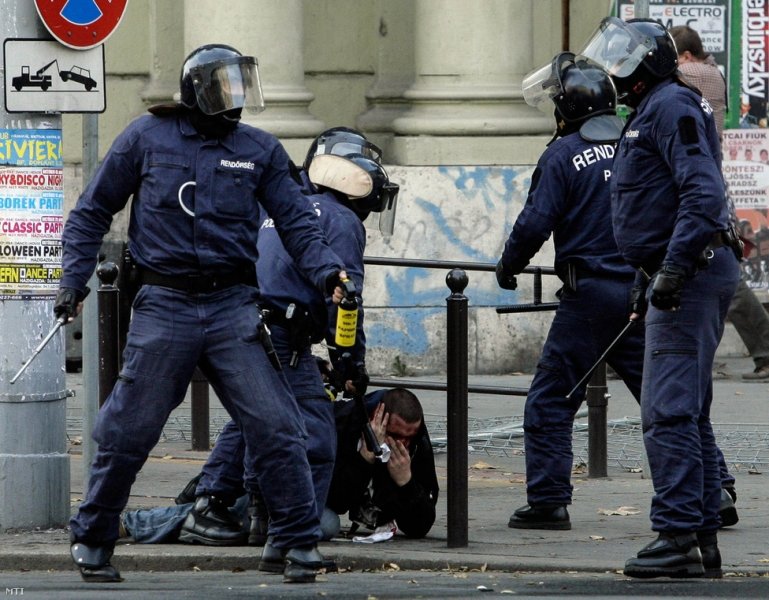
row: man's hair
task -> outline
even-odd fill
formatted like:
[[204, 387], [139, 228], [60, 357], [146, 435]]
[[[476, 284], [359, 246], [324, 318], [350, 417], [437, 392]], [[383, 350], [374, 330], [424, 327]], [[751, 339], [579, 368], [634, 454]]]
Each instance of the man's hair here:
[[388, 414], [395, 414], [401, 417], [407, 423], [416, 423], [424, 420], [423, 409], [416, 395], [404, 388], [400, 387], [396, 387], [386, 391], [382, 398], [382, 401]]
[[679, 55], [683, 54], [685, 51], [689, 51], [695, 58], [702, 60], [707, 59], [707, 54], [704, 50], [701, 39], [697, 31], [686, 25], [670, 27], [669, 32], [675, 43]]

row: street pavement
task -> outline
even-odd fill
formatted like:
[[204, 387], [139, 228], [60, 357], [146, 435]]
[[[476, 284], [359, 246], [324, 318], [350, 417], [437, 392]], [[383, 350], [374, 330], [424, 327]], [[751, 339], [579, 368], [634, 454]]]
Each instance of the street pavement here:
[[[441, 488], [437, 520], [427, 539], [411, 540], [399, 537], [383, 543], [365, 544], [339, 539], [321, 544], [322, 553], [337, 560], [342, 570], [452, 570], [458, 572], [533, 572], [614, 573], [621, 572], [625, 561], [656, 536], [649, 529], [648, 513], [653, 490], [642, 470], [622, 467], [618, 461], [610, 460], [608, 478], [589, 478], [585, 470], [577, 467], [573, 476], [574, 502], [570, 508], [572, 531], [513, 530], [506, 526], [512, 510], [526, 503], [524, 458], [515, 449], [503, 455], [474, 451], [468, 455], [468, 545], [449, 548], [447, 532], [447, 453], [435, 454]], [[721, 531], [719, 538], [726, 577], [769, 576], [769, 487], [766, 474], [769, 449], [769, 382], [743, 382], [739, 374], [751, 369], [751, 361], [743, 358], [718, 359], [714, 391], [713, 422], [725, 434], [750, 427], [752, 432], [731, 445], [727, 458], [736, 477], [738, 524]], [[260, 550], [251, 546], [219, 548], [182, 544], [142, 545], [121, 539], [112, 562], [127, 579], [147, 571], [256, 570]], [[208, 453], [191, 450], [189, 441], [168, 435], [155, 448], [132, 489], [128, 509], [171, 504], [188, 480], [198, 473]], [[11, 572], [51, 570], [72, 570], [67, 529], [63, 528], [0, 533], [0, 582]], [[523, 398], [470, 394], [467, 411], [470, 419], [522, 415]], [[609, 420], [638, 416], [638, 407], [620, 382], [609, 380]], [[71, 435], [71, 504], [74, 512], [83, 497], [83, 464], [78, 436]], [[446, 416], [446, 398], [444, 392], [418, 391], [430, 421]], [[470, 376], [470, 384], [528, 386], [531, 374], [513, 374], [504, 376]], [[68, 373], [67, 385], [77, 393], [72, 402], [72, 415], [78, 415], [77, 397], [82, 397], [82, 376]], [[190, 411], [186, 402], [177, 411]]]

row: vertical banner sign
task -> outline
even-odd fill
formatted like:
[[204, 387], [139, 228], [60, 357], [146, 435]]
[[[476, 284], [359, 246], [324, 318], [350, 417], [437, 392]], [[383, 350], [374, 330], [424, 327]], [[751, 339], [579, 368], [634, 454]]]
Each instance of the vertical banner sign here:
[[732, 78], [732, 89], [740, 92], [730, 106], [731, 115], [726, 124], [731, 128], [724, 131], [723, 148], [724, 161], [723, 168], [730, 195], [735, 203], [740, 233], [748, 243], [749, 252], [741, 267], [748, 285], [756, 290], [769, 291], [769, 220], [767, 215], [769, 206], [769, 120], [767, 116], [767, 102], [769, 98], [769, 20], [769, 0], [744, 0], [735, 3], [740, 15], [739, 44], [739, 67]]
[[63, 224], [63, 168], [61, 130], [27, 129], [0, 129], [0, 300], [17, 299], [49, 299], [55, 296], [61, 275], [61, 235]]

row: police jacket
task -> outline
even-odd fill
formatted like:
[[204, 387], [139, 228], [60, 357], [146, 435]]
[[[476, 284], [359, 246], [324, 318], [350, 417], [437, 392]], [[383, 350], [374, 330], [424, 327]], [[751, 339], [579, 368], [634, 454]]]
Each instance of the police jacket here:
[[[306, 329], [314, 344], [324, 339], [329, 346], [334, 346], [337, 307], [320, 292], [296, 265], [286, 250], [274, 226], [273, 220], [264, 212], [257, 245], [259, 256], [257, 263], [257, 275], [260, 287], [263, 306], [277, 313], [281, 317], [286, 315], [286, 310], [292, 303], [296, 305], [296, 310], [308, 314]], [[366, 241], [365, 229], [359, 217], [330, 189], [319, 194], [303, 170], [302, 176], [305, 199], [320, 221], [320, 226], [330, 247], [343, 262], [348, 275], [355, 284], [358, 295], [359, 307], [356, 341], [350, 353], [355, 362], [365, 362], [365, 337], [363, 329], [362, 293], [364, 277], [364, 266], [363, 259]]]
[[[364, 418], [354, 401], [336, 401], [335, 406], [337, 429], [337, 455], [327, 503], [328, 508], [339, 514], [350, 513], [350, 518], [367, 509], [366, 504], [374, 503], [377, 527], [394, 520], [399, 528], [407, 537], [422, 538], [428, 533], [435, 521], [435, 508], [438, 498], [439, 491], [431, 442], [424, 422], [410, 445], [412, 479], [405, 485], [399, 488], [389, 475], [386, 464], [376, 461], [370, 465], [360, 454], [358, 449]], [[371, 412], [375, 408], [385, 391], [379, 390], [366, 396], [366, 406]]]
[[211, 275], [251, 269], [256, 261], [260, 203], [271, 216], [288, 250], [318, 289], [325, 289], [326, 279], [344, 265], [328, 247], [309, 203], [303, 198], [299, 184], [290, 176], [288, 156], [279, 141], [271, 134], [241, 123], [222, 140], [205, 140], [196, 131], [183, 111], [169, 116], [145, 115], [133, 121], [115, 140], [100, 167], [69, 215], [63, 231], [63, 269], [62, 286], [82, 290], [94, 269], [102, 238], [109, 230], [113, 217], [132, 198], [128, 235], [128, 247], [137, 265], [164, 275]]
[[614, 162], [612, 182], [612, 203], [614, 231], [622, 255], [633, 267], [644, 267], [650, 276], [663, 262], [677, 265], [685, 269], [690, 276], [694, 274], [698, 259], [716, 232], [727, 229], [728, 211], [724, 183], [721, 172], [720, 145], [711, 107], [701, 95], [671, 78], [654, 86], [626, 122]]
[[[552, 233], [555, 251], [555, 270], [565, 282], [567, 265], [572, 265], [580, 275], [632, 279], [633, 273], [620, 256], [612, 233], [610, 209], [610, 192], [611, 166], [615, 151], [615, 142], [620, 130], [617, 123], [596, 141], [586, 140], [583, 133], [575, 132], [558, 138], [549, 144], [537, 163], [523, 210], [518, 216], [504, 248], [501, 260], [507, 271], [520, 274]], [[607, 121], [604, 115], [587, 121], [592, 125]]]

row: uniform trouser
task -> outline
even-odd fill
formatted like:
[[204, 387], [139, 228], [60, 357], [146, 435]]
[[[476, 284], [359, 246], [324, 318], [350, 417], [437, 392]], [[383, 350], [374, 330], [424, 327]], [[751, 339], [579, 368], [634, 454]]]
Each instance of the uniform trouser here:
[[761, 303], [742, 277], [741, 277], [728, 310], [727, 317], [732, 323], [740, 336], [756, 366], [761, 367], [769, 363], [769, 316]]
[[718, 461], [718, 451], [710, 420], [710, 409], [712, 401], [712, 367], [715, 354], [723, 332], [725, 316], [739, 277], [737, 262], [730, 248], [717, 248], [708, 266], [683, 285], [680, 310], [674, 311], [661, 311], [650, 305], [646, 317], [646, 347], [641, 399], [641, 409], [644, 440], [655, 492], [651, 506], [652, 530], [668, 532], [715, 531], [720, 523], [718, 514], [721, 482]]
[[[298, 361], [294, 367], [289, 365], [292, 355], [289, 332], [284, 328], [276, 325], [271, 327], [272, 340], [291, 388], [297, 400], [307, 433], [307, 458], [310, 465], [318, 515], [322, 514], [330, 488], [336, 450], [336, 432], [333, 406], [325, 392], [317, 364], [308, 347], [297, 352]], [[222, 498], [230, 504], [242, 493], [244, 472], [243, 467], [244, 444], [240, 429], [232, 420], [223, 429], [203, 469], [203, 474], [196, 490], [196, 494], [212, 494]]]
[[[562, 505], [571, 503], [572, 489], [570, 478], [573, 462], [572, 438], [574, 417], [584, 399], [586, 384], [567, 399], [566, 395], [590, 368], [628, 322], [630, 311], [630, 293], [633, 282], [599, 278], [586, 277], [578, 280], [577, 291], [564, 291], [550, 329], [525, 403], [524, 416], [524, 437], [528, 502], [532, 505]], [[636, 398], [640, 397], [644, 340], [643, 327], [635, 324], [623, 337], [605, 360], [622, 379]]]
[[119, 516], [127, 502], [132, 484], [152, 448], [156, 445], [169, 415], [183, 400], [195, 367], [199, 366], [224, 406], [244, 432], [247, 481], [258, 481], [275, 526], [275, 538], [277, 547], [296, 547], [315, 543], [321, 536], [305, 442], [306, 434], [303, 421], [285, 376], [272, 367], [256, 333], [261, 319], [256, 303], [257, 289], [245, 286], [236, 286], [214, 293], [193, 295], [157, 286], [143, 286], [135, 298], [124, 356], [124, 364], [114, 388], [98, 415], [93, 433], [98, 449], [91, 468], [86, 498], [70, 522], [73, 541], [110, 547], [118, 537]]

